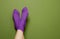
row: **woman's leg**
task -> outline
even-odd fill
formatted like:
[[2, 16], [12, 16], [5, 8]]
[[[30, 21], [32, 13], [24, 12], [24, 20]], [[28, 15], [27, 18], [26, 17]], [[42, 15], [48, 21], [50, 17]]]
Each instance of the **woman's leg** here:
[[24, 34], [22, 38], [24, 39]]
[[27, 7], [24, 7], [22, 10], [22, 15], [21, 19], [19, 13], [15, 8], [13, 13], [14, 25], [16, 26], [14, 26], [17, 30], [16, 34], [15, 39], [24, 39], [24, 34], [23, 36], [24, 29], [26, 22], [26, 20], [28, 16], [28, 11]]
[[23, 32], [21, 30], [17, 30], [15, 37], [15, 39], [24, 39]]
[[22, 29], [23, 25], [21, 28], [20, 23], [21, 21], [20, 22], [20, 18], [21, 20], [20, 15], [19, 13], [15, 8], [13, 14], [14, 26], [17, 31], [16, 30], [16, 34], [14, 38], [15, 39], [23, 39], [23, 33]]

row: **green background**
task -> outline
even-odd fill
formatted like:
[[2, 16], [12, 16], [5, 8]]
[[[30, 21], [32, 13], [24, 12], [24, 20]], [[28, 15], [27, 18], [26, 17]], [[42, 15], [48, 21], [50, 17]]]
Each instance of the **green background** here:
[[[12, 18], [13, 9], [15, 9], [15, 8], [19, 10], [19, 12], [21, 12], [23, 7], [26, 6], [27, 6], [29, 10], [29, 14], [28, 21], [25, 32], [25, 39], [60, 39], [60, 0], [26, 0], [26, 2], [23, 1], [25, 0], [0, 0], [0, 39], [14, 39], [15, 34], [16, 32], [14, 28], [14, 26]], [[25, 4], [24, 5], [24, 3], [25, 3]]]

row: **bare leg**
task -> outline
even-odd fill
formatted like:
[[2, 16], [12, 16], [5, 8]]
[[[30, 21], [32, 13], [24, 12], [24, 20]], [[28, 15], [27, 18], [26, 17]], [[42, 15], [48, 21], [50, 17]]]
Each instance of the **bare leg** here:
[[14, 39], [24, 39], [23, 32], [21, 30], [17, 30], [16, 35]]
[[23, 34], [23, 39], [24, 39], [24, 35]]

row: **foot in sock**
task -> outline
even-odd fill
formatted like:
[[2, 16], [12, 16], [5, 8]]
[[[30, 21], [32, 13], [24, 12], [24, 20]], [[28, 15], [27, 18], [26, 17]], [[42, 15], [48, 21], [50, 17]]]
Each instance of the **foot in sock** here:
[[20, 20], [20, 12], [19, 14], [18, 10], [14, 9], [13, 14], [13, 16], [14, 26], [16, 30], [18, 29], [21, 18]]
[[14, 23], [17, 30], [22, 30], [24, 33], [24, 29], [26, 22], [26, 20], [28, 16], [28, 11], [27, 7], [24, 7], [22, 10], [22, 17], [20, 18], [19, 12], [15, 9], [13, 13]]
[[[23, 32], [26, 24], [26, 22], [28, 15], [28, 11], [27, 7], [24, 7], [22, 10], [21, 22], [20, 23], [21, 29]], [[22, 28], [22, 26], [23, 26], [23, 27]]]

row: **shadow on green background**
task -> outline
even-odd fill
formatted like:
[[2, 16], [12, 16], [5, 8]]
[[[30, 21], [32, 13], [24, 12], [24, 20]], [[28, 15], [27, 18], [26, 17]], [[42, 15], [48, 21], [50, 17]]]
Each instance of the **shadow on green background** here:
[[[26, 0], [26, 5], [28, 7], [29, 11], [29, 16], [28, 23], [26, 27], [25, 34], [25, 39], [60, 39], [60, 0]], [[21, 12], [22, 9], [25, 5], [24, 4], [24, 0], [0, 0], [0, 39], [14, 39], [15, 33], [16, 33], [14, 27], [12, 17], [13, 9], [15, 8], [19, 10]]]

